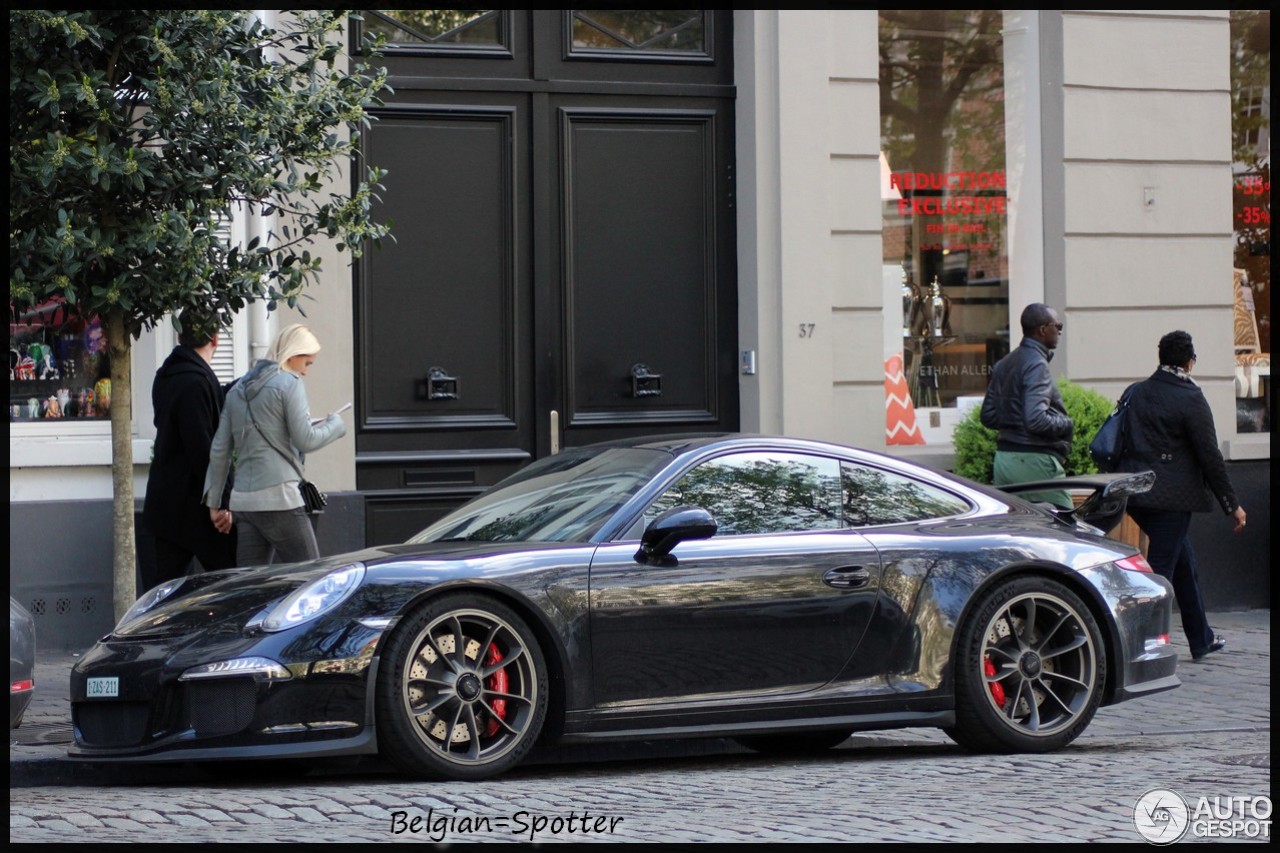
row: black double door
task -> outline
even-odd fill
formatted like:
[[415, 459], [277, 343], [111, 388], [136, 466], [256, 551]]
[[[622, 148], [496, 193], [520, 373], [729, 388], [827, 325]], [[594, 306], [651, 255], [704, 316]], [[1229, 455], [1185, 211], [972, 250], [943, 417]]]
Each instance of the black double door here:
[[370, 162], [387, 170], [378, 213], [392, 220], [395, 239], [365, 252], [356, 274], [357, 486], [366, 498], [366, 541], [378, 545], [401, 540], [530, 461], [564, 447], [649, 434], [738, 429], [737, 326], [733, 189], [733, 98], [729, 22], [706, 11], [709, 47], [701, 58], [571, 56], [563, 11], [505, 12], [507, 50], [462, 56], [442, 51], [389, 55], [394, 90], [362, 143]]

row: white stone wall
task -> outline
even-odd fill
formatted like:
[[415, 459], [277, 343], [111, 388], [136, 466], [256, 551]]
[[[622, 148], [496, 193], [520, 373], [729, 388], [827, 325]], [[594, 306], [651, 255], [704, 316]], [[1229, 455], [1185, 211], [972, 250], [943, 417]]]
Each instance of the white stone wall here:
[[742, 378], [742, 428], [881, 447], [884, 433], [883, 346], [879, 188], [879, 134], [877, 24], [875, 11], [755, 10], [736, 14], [738, 111], [740, 346], [757, 351], [758, 374]]
[[1063, 11], [1061, 33], [1063, 221], [1066, 332], [1061, 351], [1067, 375], [1112, 397], [1156, 368], [1158, 338], [1167, 331], [1184, 328], [1194, 336], [1199, 357], [1194, 371], [1212, 405], [1220, 439], [1234, 437], [1232, 297], [1232, 190], [1228, 11], [1125, 10], [1125, 12]]

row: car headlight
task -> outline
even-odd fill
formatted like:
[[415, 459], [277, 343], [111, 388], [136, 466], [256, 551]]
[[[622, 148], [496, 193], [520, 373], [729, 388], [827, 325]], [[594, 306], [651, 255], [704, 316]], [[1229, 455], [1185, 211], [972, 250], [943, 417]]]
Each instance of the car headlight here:
[[133, 604], [117, 624], [114, 631], [118, 633], [121, 629], [155, 607], [163, 601], [171, 596], [182, 586], [186, 579], [185, 577], [179, 577], [165, 582], [147, 591]]
[[365, 566], [361, 563], [355, 563], [330, 572], [322, 577], [307, 583], [292, 593], [273, 608], [261, 622], [261, 630], [269, 632], [284, 630], [316, 618], [333, 609], [343, 601], [359, 586], [365, 575]]

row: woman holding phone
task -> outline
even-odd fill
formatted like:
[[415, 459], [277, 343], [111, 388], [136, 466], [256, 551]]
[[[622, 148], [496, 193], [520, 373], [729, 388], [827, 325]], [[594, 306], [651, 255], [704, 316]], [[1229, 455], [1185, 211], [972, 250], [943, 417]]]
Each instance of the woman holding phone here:
[[237, 565], [244, 566], [268, 564], [274, 557], [284, 563], [318, 558], [318, 544], [299, 489], [306, 453], [315, 452], [346, 434], [346, 426], [338, 412], [312, 422], [303, 381], [322, 347], [314, 335], [305, 325], [295, 324], [282, 329], [265, 358], [259, 361], [229, 390], [210, 452], [210, 462], [204, 486], [204, 502], [215, 514], [234, 459], [235, 472], [229, 507], [238, 526]]

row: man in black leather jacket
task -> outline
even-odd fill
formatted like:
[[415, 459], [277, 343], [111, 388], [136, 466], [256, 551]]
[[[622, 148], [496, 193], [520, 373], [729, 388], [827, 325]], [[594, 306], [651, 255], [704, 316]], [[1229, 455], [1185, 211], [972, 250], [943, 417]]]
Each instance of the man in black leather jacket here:
[[[1065, 477], [1064, 463], [1070, 450], [1074, 424], [1067, 414], [1048, 365], [1060, 340], [1063, 325], [1056, 311], [1042, 303], [1031, 303], [1021, 314], [1023, 337], [1020, 345], [995, 365], [981, 409], [981, 422], [997, 432], [997, 449], [993, 465], [994, 484], [1001, 485]], [[1064, 489], [1023, 495], [1027, 500], [1048, 502], [1070, 509], [1073, 501]]]

